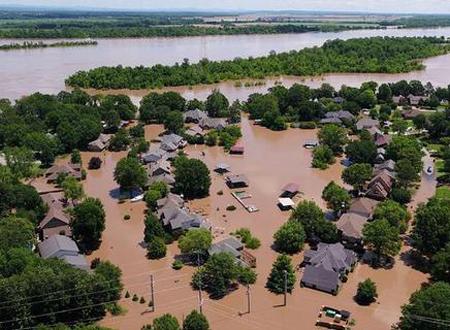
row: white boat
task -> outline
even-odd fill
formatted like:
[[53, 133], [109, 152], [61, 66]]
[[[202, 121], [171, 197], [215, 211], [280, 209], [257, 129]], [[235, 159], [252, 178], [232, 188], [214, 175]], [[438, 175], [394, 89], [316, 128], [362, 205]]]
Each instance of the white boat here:
[[133, 202], [138, 202], [143, 200], [144, 198], [144, 194], [143, 194], [136, 196], [129, 201]]

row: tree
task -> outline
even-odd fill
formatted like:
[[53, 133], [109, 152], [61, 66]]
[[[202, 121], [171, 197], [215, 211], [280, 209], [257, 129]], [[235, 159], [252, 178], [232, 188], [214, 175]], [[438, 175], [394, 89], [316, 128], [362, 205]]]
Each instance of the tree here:
[[306, 235], [302, 225], [300, 222], [293, 220], [289, 220], [282, 225], [274, 235], [274, 243], [277, 251], [288, 254], [293, 254], [299, 252], [303, 247], [304, 242], [306, 238]]
[[92, 157], [89, 162], [88, 164], [88, 168], [91, 169], [98, 169], [100, 168], [102, 164], [102, 160], [98, 157]]
[[296, 276], [291, 262], [291, 258], [283, 254], [278, 256], [272, 267], [271, 272], [267, 280], [266, 287], [272, 292], [279, 294], [283, 293], [285, 289], [285, 279], [287, 276], [287, 287], [286, 285], [287, 292], [291, 293], [295, 285], [296, 281]]
[[377, 101], [374, 91], [370, 89], [366, 89], [361, 92], [358, 96], [356, 100], [361, 107], [370, 109], [374, 107]]
[[[419, 329], [424, 330], [444, 330], [448, 329], [448, 323], [450, 320], [450, 316], [448, 312], [448, 304], [450, 297], [450, 284], [442, 282], [438, 282], [424, 287], [412, 294], [409, 300], [409, 303], [402, 307], [402, 315], [398, 327], [401, 330], [415, 330]], [[430, 320], [439, 320], [439, 322], [430, 322]]]
[[154, 236], [147, 244], [147, 256], [151, 259], [160, 259], [166, 256], [167, 250], [164, 239], [160, 237], [159, 237]]
[[415, 226], [412, 233], [413, 245], [418, 251], [426, 255], [430, 256], [443, 249], [450, 240], [450, 217], [448, 216], [450, 213], [450, 206], [448, 201], [434, 198], [427, 202], [427, 204], [422, 204], [417, 208], [415, 216]]
[[381, 101], [387, 102], [391, 102], [392, 100], [392, 91], [388, 84], [381, 84], [378, 89], [378, 91], [377, 98]]
[[103, 206], [99, 199], [92, 198], [88, 197], [82, 202], [76, 205], [73, 210], [73, 217], [71, 225], [74, 237], [78, 240], [88, 249], [92, 248], [97, 246], [100, 240], [105, 227], [105, 214]]
[[336, 216], [340, 212], [344, 212], [349, 206], [350, 201], [351, 197], [348, 191], [338, 185], [332, 180], [324, 189], [322, 193], [322, 197], [327, 203], [327, 207], [333, 210]]
[[183, 322], [183, 330], [209, 330], [210, 328], [207, 318], [203, 315], [199, 313], [195, 310], [194, 310], [189, 314], [187, 315]]
[[445, 247], [438, 252], [432, 257], [432, 261], [430, 273], [434, 281], [444, 281], [450, 284], [450, 241]]
[[328, 243], [334, 243], [338, 241], [338, 236], [336, 226], [331, 222], [326, 220], [324, 215], [322, 211], [314, 202], [310, 201], [301, 201], [293, 211], [290, 219], [298, 221], [302, 224], [308, 240], [313, 241], [318, 238], [322, 241]]
[[417, 139], [405, 136], [394, 136], [391, 142], [386, 149], [387, 158], [391, 159], [397, 162], [402, 159], [406, 159], [410, 161], [415, 170], [415, 173], [421, 171], [422, 167], [422, 154], [421, 147]]
[[[209, 257], [206, 263], [194, 274], [192, 282], [197, 289], [201, 284], [201, 288], [206, 290], [213, 297], [217, 298], [225, 296], [232, 284], [241, 279], [240, 277], [245, 267], [236, 263], [236, 259], [229, 253], [225, 252], [219, 252], [221, 253], [216, 253]], [[247, 274], [244, 279], [252, 281], [250, 283], [246, 282], [245, 284], [253, 284], [256, 280], [256, 273], [248, 277], [248, 272], [255, 273], [250, 269], [246, 270]]]
[[228, 119], [229, 123], [234, 124], [239, 123], [241, 120], [241, 112], [242, 106], [239, 100], [235, 100], [232, 104], [229, 109], [229, 115]]
[[117, 131], [117, 132], [111, 139], [109, 145], [109, 150], [114, 151], [125, 151], [131, 143], [131, 139], [130, 138], [127, 130], [123, 128], [122, 128]]
[[144, 187], [147, 181], [147, 174], [145, 170], [138, 160], [134, 158], [122, 158], [117, 164], [114, 173], [114, 177], [115, 181], [119, 184], [122, 189], [127, 190], [131, 190], [140, 187]]
[[20, 218], [13, 216], [0, 219], [0, 251], [6, 251], [13, 248], [25, 248], [30, 249], [35, 242], [34, 228], [30, 221], [26, 219]]
[[322, 169], [327, 169], [329, 164], [333, 164], [335, 162], [335, 158], [332, 149], [326, 145], [320, 145], [316, 147], [315, 147], [313, 151], [313, 154], [312, 167]]
[[208, 96], [206, 101], [205, 104], [205, 109], [210, 117], [227, 117], [229, 112], [229, 103], [227, 98], [221, 93], [217, 90], [213, 90], [213, 92]]
[[399, 229], [400, 233], [404, 233], [407, 228], [407, 223], [410, 219], [410, 215], [406, 208], [394, 201], [388, 199], [377, 205], [373, 215], [373, 219], [377, 220], [381, 219], [385, 219], [394, 227]]
[[4, 153], [7, 165], [11, 170], [13, 174], [19, 178], [29, 178], [32, 174], [33, 156], [32, 151], [24, 147], [9, 147], [4, 149]]
[[417, 170], [413, 165], [411, 161], [407, 159], [401, 159], [395, 163], [395, 171], [397, 174], [397, 178], [398, 184], [402, 187], [407, 187], [413, 182], [418, 181], [419, 177]]
[[175, 190], [183, 194], [187, 198], [199, 198], [207, 196], [209, 194], [209, 190], [211, 183], [210, 173], [208, 168], [201, 160], [195, 159], [189, 159], [183, 156], [181, 156], [176, 158], [174, 165], [175, 169], [174, 173], [175, 179]]
[[212, 236], [210, 231], [203, 228], [195, 229], [189, 231], [179, 239], [178, 246], [182, 253], [188, 254], [197, 253], [205, 254], [211, 245], [212, 241]]
[[393, 257], [399, 253], [401, 246], [401, 242], [398, 229], [391, 226], [389, 222], [385, 219], [381, 219], [369, 223], [364, 226], [363, 231], [363, 240], [367, 246], [371, 249], [377, 254], [378, 258], [383, 257]]
[[354, 141], [348, 144], [346, 148], [346, 153], [348, 158], [354, 163], [359, 163], [374, 164], [377, 153], [377, 148], [375, 144], [372, 140], [360, 140], [358, 141]]
[[286, 122], [285, 118], [281, 115], [279, 111], [266, 111], [263, 116], [261, 123], [263, 126], [275, 131], [279, 131], [287, 129], [286, 128]]
[[70, 162], [73, 164], [80, 164], [82, 163], [81, 154], [79, 150], [78, 149], [74, 149], [71, 154], [71, 157]]
[[369, 278], [364, 281], [359, 283], [358, 286], [357, 292], [355, 297], [358, 304], [365, 305], [369, 305], [376, 300], [377, 296], [378, 297], [376, 284]]
[[337, 125], [331, 124], [332, 125], [327, 125], [322, 128], [321, 129], [318, 134], [319, 142], [323, 145], [327, 145], [332, 150], [335, 155], [339, 154], [343, 151], [343, 147], [347, 142], [347, 133], [345, 129]]
[[177, 111], [170, 111], [164, 120], [164, 127], [168, 132], [173, 133], [179, 134], [183, 129], [184, 127], [184, 120], [183, 115], [181, 112]]
[[401, 204], [402, 205], [408, 204], [411, 200], [411, 193], [409, 190], [402, 188], [398, 187], [394, 187], [391, 192], [391, 199]]
[[84, 192], [82, 184], [74, 177], [72, 176], [67, 176], [64, 180], [61, 185], [62, 188], [64, 193], [64, 197], [68, 200], [77, 200], [83, 197], [84, 196]]
[[159, 220], [153, 213], [149, 212], [146, 217], [144, 221], [145, 228], [144, 231], [144, 242], [149, 243], [156, 237], [164, 238], [165, 234], [165, 232], [160, 221]]
[[153, 323], [153, 327], [152, 330], [181, 330], [178, 322], [176, 318], [170, 314], [165, 314], [160, 317], [154, 319]]
[[355, 190], [358, 191], [362, 190], [363, 185], [369, 180], [371, 179], [372, 175], [372, 168], [370, 164], [353, 164], [347, 168], [346, 167], [342, 173], [342, 178], [345, 183], [352, 185]]

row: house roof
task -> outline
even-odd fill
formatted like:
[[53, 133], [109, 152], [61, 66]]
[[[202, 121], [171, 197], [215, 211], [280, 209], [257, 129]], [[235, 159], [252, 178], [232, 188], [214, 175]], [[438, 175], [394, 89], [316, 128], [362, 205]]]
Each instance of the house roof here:
[[227, 181], [231, 183], [231, 184], [235, 184], [244, 183], [247, 185], [248, 185], [248, 180], [245, 175], [239, 174], [241, 175], [231, 175], [227, 177]]
[[392, 172], [395, 170], [395, 166], [396, 164], [394, 160], [389, 159], [380, 164], [375, 164], [375, 170], [379, 172], [378, 173], [383, 170], [387, 170], [391, 172]]
[[75, 242], [70, 238], [66, 236], [60, 235], [53, 235], [44, 241], [38, 244], [38, 249], [41, 257], [45, 259], [53, 257], [58, 255], [58, 253], [62, 251], [68, 255], [76, 255], [80, 252]]
[[322, 124], [341, 124], [342, 122], [340, 118], [336, 117], [326, 117], [328, 118], [321, 119], [320, 122]]
[[217, 171], [230, 171], [231, 166], [225, 163], [220, 163], [216, 165], [214, 170]]
[[70, 219], [68, 215], [63, 211], [62, 207], [61, 207], [57, 205], [54, 205], [49, 208], [49, 210], [44, 218], [40, 223], [38, 227], [40, 229], [42, 229], [46, 227], [49, 222], [53, 219], [59, 220], [60, 221], [66, 225], [70, 225]]
[[342, 232], [344, 236], [353, 238], [357, 239], [361, 239], [362, 235], [362, 230], [364, 226], [367, 222], [368, 218], [355, 213], [343, 213], [339, 219], [336, 223], [336, 227]]
[[291, 200], [293, 199], [287, 198], [279, 198], [278, 201], [281, 206], [286, 207], [292, 207], [296, 204]]
[[363, 198], [358, 198], [353, 200], [349, 209], [350, 214], [351, 213], [355, 213], [364, 216], [371, 217], [373, 213], [375, 208], [379, 202], [370, 198], [362, 197]]
[[175, 182], [175, 178], [170, 174], [164, 173], [162, 174], [149, 177], [148, 181], [148, 185], [150, 185], [156, 182], [163, 182], [170, 186], [172, 186]]
[[225, 252], [231, 253], [234, 257], [238, 258], [241, 254], [240, 250], [244, 249], [243, 248], [243, 245], [240, 240], [234, 237], [230, 237], [228, 238], [223, 240], [216, 243], [212, 244], [208, 251], [209, 254], [212, 255], [216, 253]]
[[375, 139], [375, 144], [380, 147], [380, 146], [384, 146], [389, 144], [391, 142], [392, 138], [390, 135], [384, 134], [378, 134]]
[[172, 173], [171, 172], [171, 163], [166, 160], [161, 159], [160, 161], [154, 162], [149, 165], [149, 175], [152, 176], [159, 169], [168, 174]]
[[200, 123], [200, 126], [205, 129], [222, 129], [227, 126], [227, 122], [225, 118], [214, 118], [209, 117], [202, 119]]
[[356, 124], [356, 126], [358, 130], [366, 129], [376, 126], [374, 127], [379, 127], [380, 125], [379, 121], [367, 117], [359, 120]]
[[198, 135], [202, 136], [206, 134], [205, 133], [201, 127], [197, 125], [196, 125], [188, 128], [184, 133], [190, 136], [194, 136]]
[[314, 266], [320, 265], [329, 271], [339, 272], [350, 269], [356, 260], [356, 256], [354, 252], [345, 248], [341, 243], [329, 244], [323, 243], [319, 243], [317, 249], [318, 250], [309, 250], [305, 252], [305, 256], [308, 260], [308, 263]]
[[192, 110], [186, 111], [183, 115], [185, 121], [196, 121], [198, 122], [208, 117], [206, 112], [202, 111], [199, 109], [194, 109], [196, 110]]
[[322, 289], [329, 292], [333, 292], [336, 289], [340, 282], [339, 273], [327, 269], [321, 265], [317, 266], [307, 265], [304, 270], [302, 278], [302, 282], [310, 286], [314, 286]]

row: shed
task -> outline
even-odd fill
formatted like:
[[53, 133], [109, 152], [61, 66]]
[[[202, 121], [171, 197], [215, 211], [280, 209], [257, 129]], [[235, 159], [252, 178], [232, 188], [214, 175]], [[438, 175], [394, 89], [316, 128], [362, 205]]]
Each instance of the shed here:
[[281, 210], [286, 211], [284, 210], [289, 210], [295, 206], [295, 203], [291, 200], [293, 199], [287, 198], [279, 198], [278, 201], [278, 205]]
[[248, 184], [248, 179], [243, 175], [231, 175], [227, 177], [226, 176], [226, 181], [227, 185], [231, 188], [239, 188], [246, 187], [250, 184]]
[[224, 163], [221, 163], [217, 164], [214, 170], [215, 172], [223, 174], [224, 173], [229, 172], [231, 167], [228, 164]]
[[319, 144], [319, 142], [317, 140], [313, 139], [309, 139], [307, 140], [303, 143], [303, 147], [307, 149], [312, 149], [318, 146]]
[[243, 154], [244, 152], [244, 146], [243, 146], [239, 144], [236, 144], [230, 148], [230, 154]]

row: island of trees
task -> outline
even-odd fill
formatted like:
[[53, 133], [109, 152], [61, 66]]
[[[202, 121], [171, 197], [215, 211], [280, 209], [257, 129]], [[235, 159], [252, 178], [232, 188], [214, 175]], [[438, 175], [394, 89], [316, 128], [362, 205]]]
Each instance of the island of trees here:
[[449, 49], [443, 38], [405, 38], [375, 37], [371, 38], [327, 41], [323, 46], [277, 54], [273, 52], [269, 56], [243, 59], [239, 58], [225, 61], [211, 61], [204, 59], [195, 64], [190, 64], [187, 58], [182, 63], [171, 66], [156, 65], [152, 67], [101, 67], [88, 71], [80, 71], [69, 77], [66, 82], [69, 86], [84, 88], [109, 89], [133, 89], [156, 88], [170, 86], [209, 84], [225, 80], [234, 80], [246, 78], [254, 78], [259, 79], [269, 76], [285, 75], [308, 76], [339, 72], [365, 72], [396, 73], [422, 69], [424, 67], [420, 60], [424, 58], [445, 54]]
[[99, 42], [92, 40], [85, 40], [83, 41], [65, 41], [50, 43], [45, 43], [41, 41], [37, 42], [33, 42], [13, 43], [8, 44], [0, 45], [0, 50], [6, 50], [25, 49], [44, 48], [65, 47], [88, 46], [96, 46]]

